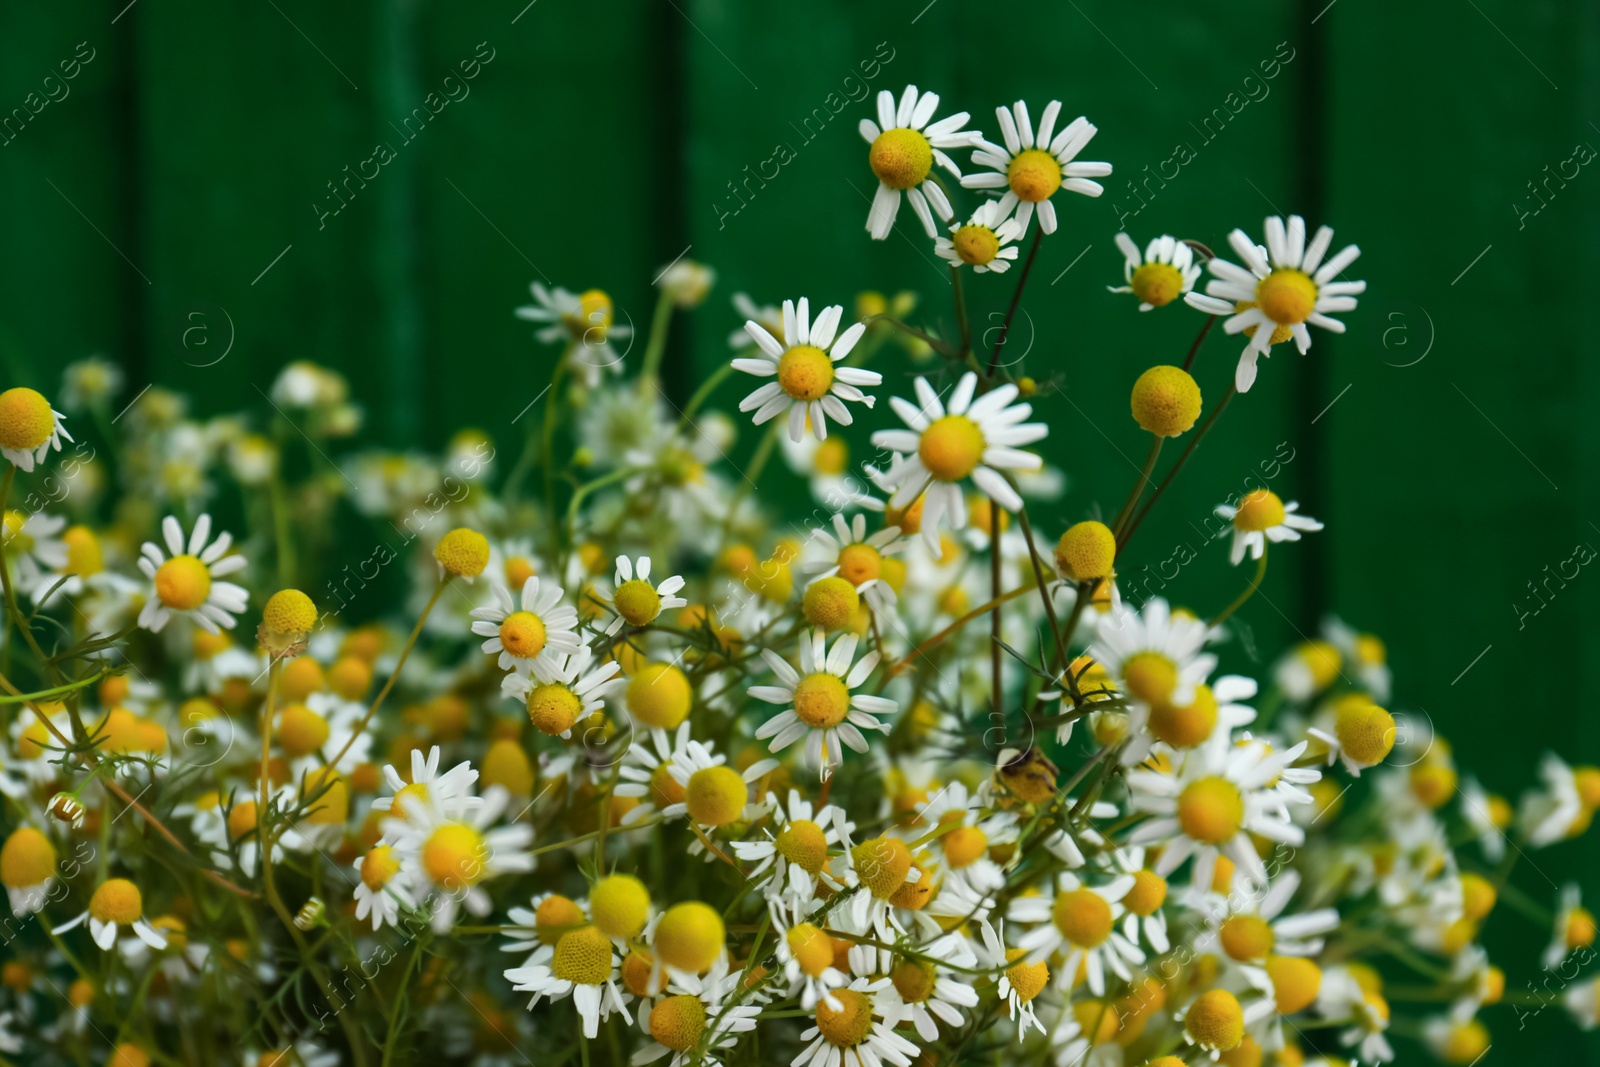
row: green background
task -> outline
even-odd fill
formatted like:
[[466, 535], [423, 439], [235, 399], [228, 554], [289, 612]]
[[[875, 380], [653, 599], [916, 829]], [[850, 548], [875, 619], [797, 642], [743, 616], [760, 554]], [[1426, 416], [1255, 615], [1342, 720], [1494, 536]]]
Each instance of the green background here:
[[[622, 316], [647, 324], [655, 272], [682, 252], [719, 270], [714, 296], [673, 334], [666, 385], [680, 401], [725, 356], [732, 292], [848, 303], [861, 288], [920, 290], [924, 324], [950, 326], [947, 276], [907, 214], [890, 240], [871, 244], [862, 230], [873, 183], [855, 125], [872, 103], [852, 103], [809, 137], [799, 127], [875, 55], [888, 55], [870, 89], [931, 88], [993, 135], [995, 104], [1060, 98], [1101, 127], [1086, 156], [1116, 165], [1105, 198], [1064, 204], [1062, 231], [1044, 243], [1016, 339], [1029, 373], [1053, 386], [1037, 407], [1052, 427], [1047, 450], [1072, 481], [1044, 531], [1121, 503], [1146, 445], [1125, 407], [1130, 382], [1148, 364], [1180, 361], [1199, 318], [1177, 307], [1144, 316], [1103, 288], [1120, 280], [1119, 221], [1140, 244], [1165, 231], [1220, 247], [1235, 225], [1258, 235], [1264, 214], [1298, 212], [1364, 248], [1352, 274], [1371, 283], [1343, 338], [1320, 333], [1308, 359], [1279, 348], [1141, 533], [1122, 573], [1160, 561], [1285, 443], [1295, 457], [1270, 484], [1331, 528], [1278, 554], [1261, 596], [1241, 613], [1262, 649], [1279, 650], [1331, 610], [1388, 639], [1400, 706], [1426, 713], [1490, 789], [1516, 795], [1548, 746], [1574, 761], [1599, 760], [1596, 577], [1583, 573], [1519, 626], [1530, 583], [1600, 535], [1591, 432], [1599, 371], [1587, 322], [1597, 294], [1597, 167], [1531, 193], [1581, 143], [1600, 147], [1596, 4], [1493, 0], [1238, 2], [1232, 4], [813, 2], [499, 0], [475, 4], [274, 1], [218, 4], [115, 0], [77, 5], [8, 4], [0, 16], [0, 111], [18, 107], [85, 41], [95, 58], [0, 150], [0, 365], [8, 382], [55, 390], [65, 363], [99, 352], [126, 368], [125, 402], [151, 382], [194, 395], [201, 414], [243, 409], [266, 421], [265, 392], [284, 361], [307, 357], [344, 371], [368, 414], [368, 437], [392, 445], [438, 445], [463, 424], [514, 444], [512, 420], [547, 383], [553, 356], [513, 314], [533, 280], [613, 292]], [[1490, 1015], [1498, 1063], [1582, 1046], [1553, 1005], [1522, 1030], [1506, 1008]], [[1244, 580], [1214, 548], [1172, 583], [1174, 598], [1214, 611]], [[1583, 842], [1534, 855], [1517, 881], [1546, 901], [1567, 876], [1600, 874], [1593, 849]], [[413, 141], [394, 128], [482, 43], [494, 59]], [[1548, 935], [1505, 913], [1489, 942], [1519, 987]], [[314, 205], [382, 140], [397, 158], [321, 226]], [[1227, 386], [1238, 344], [1213, 336], [1196, 369], [1208, 399]], [[740, 205], [729, 193], [782, 142], [796, 157]], [[1011, 284], [985, 277], [969, 289], [980, 331], [1008, 298]], [[1127, 185], [1157, 170], [1181, 141], [1196, 157], [1140, 201]], [[885, 387], [909, 393], [903, 366], [892, 365]], [[1293, 54], [1271, 81], [1259, 64]]]

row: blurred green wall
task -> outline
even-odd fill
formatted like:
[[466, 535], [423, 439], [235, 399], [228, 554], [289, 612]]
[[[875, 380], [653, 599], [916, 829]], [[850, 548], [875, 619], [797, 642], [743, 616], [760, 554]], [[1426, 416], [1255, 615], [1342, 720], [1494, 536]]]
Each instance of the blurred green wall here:
[[[995, 104], [1060, 97], [1101, 127], [1087, 157], [1116, 164], [1104, 199], [1067, 204], [1062, 231], [1045, 243], [1017, 333], [1029, 373], [1066, 391], [1039, 403], [1053, 424], [1048, 450], [1072, 481], [1049, 529], [1122, 501], [1146, 446], [1126, 412], [1127, 387], [1146, 365], [1180, 361], [1198, 320], [1176, 309], [1141, 317], [1102, 287], [1119, 281], [1118, 225], [1142, 243], [1163, 231], [1221, 246], [1234, 225], [1257, 234], [1264, 214], [1299, 212], [1364, 248], [1353, 274], [1371, 283], [1343, 338], [1319, 334], [1309, 359], [1279, 349], [1145, 528], [1122, 573], [1164, 560], [1221, 500], [1288, 453], [1272, 486], [1330, 524], [1327, 532], [1281, 554], [1244, 620], [1264, 650], [1312, 633], [1327, 609], [1388, 638], [1401, 703], [1426, 712], [1491, 789], [1518, 792], [1546, 746], [1573, 760], [1600, 760], [1597, 577], [1586, 573], [1534, 601], [1532, 591], [1581, 541], [1600, 545], [1593, 427], [1600, 375], [1588, 320], [1596, 301], [1600, 168], [1574, 161], [1600, 144], [1600, 24], [1594, 2], [1244, 0], [1228, 5], [895, 0], [891, 3], [577, 0], [215, 4], [114, 0], [66, 7], [10, 3], [0, 15], [0, 110], [12, 115], [0, 146], [0, 363], [7, 382], [56, 389], [63, 364], [99, 352], [127, 368], [127, 400], [151, 381], [196, 396], [200, 410], [269, 413], [262, 395], [283, 361], [309, 357], [347, 373], [378, 441], [437, 445], [463, 424], [512, 442], [511, 420], [547, 383], [552, 356], [512, 314], [532, 280], [611, 290], [624, 316], [646, 325], [656, 270], [683, 252], [719, 270], [714, 296], [672, 339], [667, 383], [680, 398], [725, 355], [732, 292], [848, 303], [861, 288], [920, 290], [926, 322], [950, 324], [947, 277], [907, 215], [890, 241], [869, 243], [862, 229], [873, 185], [855, 125], [872, 105], [829, 101], [860, 95], [865, 61], [877, 65], [869, 88], [931, 87], [993, 134]], [[1534, 1058], [1575, 1044], [1552, 1007], [1518, 1033], [1509, 1011], [1492, 1019], [1498, 1050]], [[1539, 898], [1580, 869], [1600, 885], [1594, 850], [1583, 843], [1535, 855], [1518, 877]], [[1215, 548], [1168, 590], [1205, 610], [1223, 602], [1242, 581]], [[1226, 388], [1238, 345], [1211, 337], [1196, 372], [1210, 399]], [[1527, 973], [1543, 940], [1504, 917], [1508, 972]], [[970, 288], [980, 330], [1004, 307], [1011, 285], [985, 278]], [[794, 157], [770, 176], [779, 144]], [[886, 387], [909, 389], [898, 367]]]

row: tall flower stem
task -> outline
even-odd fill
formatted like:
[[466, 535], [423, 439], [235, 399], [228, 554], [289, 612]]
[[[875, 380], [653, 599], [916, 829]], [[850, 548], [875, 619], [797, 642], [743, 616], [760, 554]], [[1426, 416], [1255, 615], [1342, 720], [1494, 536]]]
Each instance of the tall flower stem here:
[[1029, 252], [1019, 276], [1010, 304], [988, 363], [986, 376], [992, 379], [997, 368], [1001, 352], [1006, 342], [1011, 324], [1019, 305], [1022, 294], [1031, 272], [1042, 238], [1042, 226], [1035, 229]]
[[1165, 439], [1160, 436], [1155, 436], [1137, 480], [1129, 496], [1122, 507], [1112, 528], [1114, 534], [1120, 532], [1142, 495], [1146, 485], [1152, 484], [1150, 476], [1157, 461]]
[[1175, 478], [1204, 437], [1208, 434], [1237, 391], [1236, 385], [1231, 384], [1222, 399], [1198, 432], [1192, 437], [1179, 458], [1169, 470], [1145, 505], [1133, 519], [1126, 530], [1119, 533], [1118, 538], [1117, 553], [1121, 553], [1160, 497]]
[[1208, 630], [1213, 630], [1228, 619], [1256, 593], [1264, 577], [1267, 568], [1268, 554], [1264, 545], [1253, 577], [1243, 592], [1225, 609], [1208, 623]]

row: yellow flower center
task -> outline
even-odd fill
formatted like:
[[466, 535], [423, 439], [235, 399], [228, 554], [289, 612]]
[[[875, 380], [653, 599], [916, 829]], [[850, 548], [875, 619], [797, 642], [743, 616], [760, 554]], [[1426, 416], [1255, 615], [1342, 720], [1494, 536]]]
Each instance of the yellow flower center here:
[[746, 784], [738, 773], [725, 765], [703, 768], [690, 776], [685, 791], [685, 799], [690, 816], [698, 823], [715, 827], [728, 825], [739, 819], [747, 800], [748, 792]]
[[834, 370], [832, 361], [822, 349], [809, 345], [790, 347], [779, 360], [777, 372], [777, 378], [780, 385], [789, 396], [798, 400], [811, 401], [819, 399], [827, 394], [834, 380]]
[[937, 976], [934, 967], [930, 964], [913, 960], [907, 960], [899, 963], [891, 973], [892, 983], [905, 1002], [912, 1003], [924, 1003], [933, 995]]
[[1025, 150], [1014, 157], [1008, 167], [1007, 177], [1011, 189], [1021, 200], [1037, 203], [1050, 197], [1061, 186], [1063, 174], [1060, 164], [1048, 151], [1036, 148]]
[[1462, 893], [1464, 917], [1475, 922], [1480, 921], [1488, 915], [1497, 902], [1497, 891], [1493, 883], [1483, 876], [1473, 872], [1464, 872], [1460, 878]]
[[652, 773], [650, 779], [650, 799], [659, 808], [684, 802], [686, 797], [684, 787], [678, 783], [669, 770], [671, 763], [667, 761], [658, 766]]
[[852, 861], [859, 880], [878, 899], [889, 899], [907, 879], [911, 865], [911, 856], [906, 844], [898, 838], [885, 835], [859, 843], [851, 851]]
[[645, 626], [656, 618], [661, 609], [661, 598], [655, 589], [647, 580], [634, 579], [625, 582], [617, 589], [614, 598], [615, 609], [631, 626]]
[[569, 731], [576, 722], [582, 707], [581, 701], [569, 687], [561, 683], [548, 683], [531, 688], [527, 697], [527, 710], [530, 721], [541, 732], [554, 737]]
[[849, 450], [848, 445], [843, 438], [833, 435], [819, 443], [812, 457], [812, 465], [815, 472], [820, 475], [837, 475], [843, 473], [849, 461]]
[[1241, 1006], [1234, 995], [1224, 990], [1217, 989], [1202, 993], [1190, 1007], [1185, 1017], [1184, 1024], [1186, 1032], [1201, 1048], [1214, 1051], [1228, 1051], [1238, 1046], [1244, 1038], [1244, 1021]]
[[1162, 702], [1152, 707], [1149, 720], [1149, 728], [1155, 737], [1177, 749], [1193, 748], [1209, 738], [1217, 725], [1219, 708], [1213, 692], [1207, 685], [1196, 686], [1195, 699], [1187, 707], [1177, 707], [1168, 702]]
[[1202, 394], [1191, 374], [1179, 367], [1159, 365], [1147, 369], [1136, 381], [1130, 394], [1130, 411], [1140, 427], [1158, 437], [1174, 437], [1186, 432], [1193, 426], [1202, 408]]
[[489, 851], [483, 838], [474, 828], [462, 823], [446, 823], [434, 829], [421, 848], [421, 860], [424, 870], [436, 885], [449, 887], [474, 885], [483, 877]]
[[826, 1000], [818, 1001], [816, 1018], [817, 1027], [823, 1037], [836, 1048], [852, 1048], [863, 1043], [872, 1031], [873, 1002], [868, 995], [859, 991], [845, 989], [834, 991], [833, 997], [840, 1003], [839, 1011], [829, 1007]]
[[482, 573], [487, 565], [489, 554], [488, 541], [482, 534], [467, 528], [457, 528], [444, 535], [435, 546], [434, 554], [437, 561], [450, 574], [471, 579]]
[[1449, 762], [1425, 762], [1413, 767], [1410, 772], [1409, 783], [1413, 794], [1422, 804], [1430, 809], [1438, 809], [1453, 797], [1457, 789], [1458, 777], [1454, 767]]
[[1175, 689], [1178, 681], [1178, 668], [1172, 659], [1161, 653], [1150, 651], [1143, 651], [1130, 656], [1123, 664], [1122, 675], [1127, 688], [1136, 698], [1149, 704], [1156, 705], [1166, 702]]
[[551, 894], [535, 907], [535, 932], [539, 940], [546, 945], [553, 945], [559, 942], [563, 935], [584, 923], [584, 916], [577, 904], [569, 898], [560, 894]]
[[380, 890], [399, 872], [400, 863], [391, 846], [379, 845], [372, 849], [363, 857], [360, 868], [360, 876], [363, 883], [371, 890]]
[[177, 611], [193, 611], [206, 602], [211, 586], [210, 570], [196, 556], [184, 554], [176, 556], [168, 560], [159, 567], [155, 576], [155, 586], [157, 594], [163, 604]]
[[1166, 306], [1182, 292], [1184, 279], [1182, 272], [1172, 265], [1164, 262], [1152, 262], [1143, 264], [1134, 270], [1130, 283], [1135, 295], [1143, 302], [1156, 307]]
[[1274, 933], [1266, 921], [1257, 916], [1247, 915], [1234, 915], [1224, 921], [1219, 930], [1219, 940], [1224, 950], [1231, 958], [1241, 961], [1253, 961], [1263, 959], [1273, 949], [1275, 942]]
[[844, 627], [850, 620], [859, 607], [860, 597], [854, 585], [846, 578], [836, 575], [818, 579], [807, 588], [803, 597], [802, 610], [808, 622], [826, 631], [832, 631]]
[[774, 846], [787, 861], [814, 875], [821, 871], [827, 860], [826, 836], [821, 827], [813, 821], [796, 819], [789, 822], [779, 831]]
[[680, 970], [700, 974], [709, 970], [725, 949], [725, 927], [718, 912], [701, 902], [687, 902], [672, 906], [662, 917], [656, 928], [655, 949], [664, 963]]
[[819, 977], [833, 964], [835, 956], [833, 938], [812, 923], [800, 923], [792, 927], [786, 936], [786, 942], [791, 954], [804, 973], [814, 978]]
[[280, 634], [301, 635], [308, 633], [316, 626], [317, 610], [311, 598], [298, 589], [285, 589], [272, 594], [263, 608], [262, 622], [268, 631]]
[[654, 662], [642, 666], [628, 682], [625, 691], [626, 706], [632, 715], [646, 725], [667, 730], [676, 729], [688, 715], [692, 705], [692, 687], [683, 671], [672, 663]]
[[1018, 947], [1006, 951], [1006, 958], [1011, 964], [1005, 973], [1015, 994], [1022, 1003], [1029, 1003], [1042, 992], [1049, 980], [1048, 964], [1042, 960], [1032, 964], [1023, 961], [1026, 951]]
[[849, 692], [842, 680], [835, 675], [819, 672], [804, 677], [796, 686], [794, 696], [796, 715], [807, 725], [817, 729], [825, 729], [833, 727], [844, 721], [849, 711]]
[[299, 758], [318, 752], [327, 741], [330, 734], [329, 725], [322, 715], [302, 704], [293, 704], [286, 707], [281, 714], [278, 729], [278, 740], [284, 752], [292, 758]]
[[1053, 922], [1064, 937], [1075, 946], [1081, 948], [1092, 948], [1104, 942], [1111, 935], [1113, 924], [1112, 909], [1106, 900], [1089, 889], [1081, 888], [1057, 894], [1052, 911]]
[[531, 560], [525, 557], [517, 556], [512, 556], [505, 559], [503, 567], [504, 575], [509, 589], [520, 590], [529, 578], [537, 574], [537, 569]]
[[1297, 269], [1279, 269], [1259, 281], [1256, 288], [1256, 299], [1263, 313], [1275, 323], [1290, 326], [1303, 323], [1313, 312], [1318, 292], [1317, 286], [1310, 276]]
[[1177, 816], [1183, 831], [1192, 839], [1211, 845], [1219, 845], [1230, 840], [1239, 832], [1244, 816], [1244, 799], [1238, 788], [1231, 782], [1219, 776], [1199, 778], [1185, 787], [1178, 799]]
[[234, 805], [229, 811], [227, 818], [227, 830], [231, 840], [236, 840], [258, 829], [258, 817], [256, 801], [244, 800]]
[[705, 1028], [706, 1018], [705, 1007], [699, 997], [691, 995], [676, 995], [667, 998], [653, 1007], [648, 1017], [649, 1029], [652, 1037], [662, 1045], [676, 1052], [686, 1052], [696, 1046]]
[[1098, 1000], [1088, 999], [1075, 1002], [1072, 1007], [1074, 1017], [1082, 1031], [1092, 1045], [1102, 1045], [1110, 1041], [1116, 1034], [1121, 1026], [1119, 1016], [1114, 1006]]
[[546, 627], [539, 617], [527, 611], [519, 611], [509, 614], [499, 627], [499, 637], [506, 651], [517, 658], [530, 659], [537, 657], [545, 648], [547, 637]]
[[622, 960], [621, 973], [625, 988], [635, 996], [646, 997], [660, 991], [661, 976], [657, 975], [656, 988], [652, 988], [651, 973], [654, 965], [653, 958], [648, 954], [634, 949]]
[[873, 172], [885, 186], [899, 190], [909, 189], [923, 182], [928, 176], [933, 162], [932, 147], [925, 136], [916, 130], [905, 128], [884, 130], [874, 141], [869, 150], [869, 163]]
[[1565, 942], [1569, 949], [1586, 948], [1594, 943], [1596, 936], [1596, 920], [1592, 913], [1581, 907], [1573, 907], [1568, 915], [1565, 926]]
[[49, 402], [39, 393], [29, 388], [12, 388], [0, 394], [0, 447], [21, 451], [36, 449], [47, 441], [55, 430], [55, 418]]
[[425, 782], [417, 782], [402, 787], [395, 795], [392, 800], [391, 811], [397, 817], [407, 817], [406, 801], [413, 800], [424, 802], [428, 800], [430, 794]]
[[1335, 735], [1344, 753], [1361, 766], [1370, 766], [1379, 763], [1388, 755], [1394, 744], [1396, 729], [1393, 717], [1384, 709], [1374, 704], [1349, 703], [1340, 708], [1336, 715]]
[[608, 937], [595, 926], [584, 926], [563, 934], [558, 941], [550, 965], [552, 974], [557, 978], [583, 985], [601, 985], [612, 975], [612, 946]]
[[563, 321], [574, 339], [598, 345], [605, 342], [608, 330], [613, 321], [614, 305], [608, 294], [602, 290], [592, 288], [579, 295], [579, 306], [576, 312], [567, 316]]
[[5, 546], [17, 554], [26, 554], [32, 551], [35, 540], [23, 530], [28, 518], [18, 510], [7, 509], [3, 517], [3, 533]]
[[940, 840], [947, 865], [953, 869], [964, 869], [985, 856], [988, 848], [988, 838], [983, 830], [972, 826], [960, 826], [944, 835]]
[[100, 922], [127, 925], [135, 922], [142, 916], [142, 896], [139, 889], [129, 880], [114, 877], [102, 883], [95, 891], [90, 901], [89, 910], [91, 916]]
[[963, 262], [972, 265], [987, 265], [995, 259], [1000, 247], [999, 237], [988, 227], [969, 223], [959, 228], [952, 237], [952, 246]]
[[1054, 556], [1057, 567], [1063, 577], [1073, 581], [1095, 581], [1110, 575], [1115, 561], [1116, 543], [1114, 534], [1105, 524], [1090, 520], [1075, 524], [1063, 533], [1057, 544]]
[[1262, 532], [1285, 522], [1286, 511], [1281, 499], [1269, 490], [1259, 489], [1246, 494], [1240, 501], [1233, 522], [1236, 529], [1247, 532]]
[[54, 875], [57, 862], [57, 853], [49, 839], [36, 828], [22, 827], [13, 832], [0, 850], [0, 884], [17, 889], [42, 885]]
[[956, 481], [969, 475], [981, 462], [985, 446], [984, 438], [977, 424], [965, 415], [947, 415], [934, 422], [921, 434], [918, 453], [921, 460], [935, 479], [948, 482]]
[[1265, 968], [1272, 982], [1277, 1009], [1280, 1014], [1289, 1015], [1303, 1010], [1314, 1003], [1320, 990], [1322, 975], [1321, 969], [1315, 962], [1301, 957], [1269, 956], [1265, 963]]
[[1452, 1026], [1439, 1050], [1444, 1061], [1451, 1064], [1469, 1065], [1481, 1060], [1489, 1047], [1490, 1035], [1483, 1023], [1476, 1019], [1470, 1019]]
[[101, 572], [104, 568], [102, 547], [96, 535], [86, 526], [77, 525], [68, 528], [63, 534], [63, 539], [68, 551], [67, 563], [64, 569], [66, 573], [85, 578]]
[[592, 889], [590, 901], [595, 924], [604, 932], [612, 937], [629, 938], [637, 936], [647, 923], [650, 901], [648, 890], [638, 878], [624, 874], [615, 874], [602, 879]]
[[858, 586], [865, 582], [879, 577], [882, 569], [883, 557], [877, 549], [866, 543], [854, 543], [843, 547], [838, 555], [839, 576], [854, 586]]
[[1161, 907], [1165, 900], [1168, 892], [1168, 884], [1163, 877], [1148, 869], [1142, 869], [1134, 873], [1134, 884], [1123, 900], [1123, 904], [1136, 915], [1149, 916]]

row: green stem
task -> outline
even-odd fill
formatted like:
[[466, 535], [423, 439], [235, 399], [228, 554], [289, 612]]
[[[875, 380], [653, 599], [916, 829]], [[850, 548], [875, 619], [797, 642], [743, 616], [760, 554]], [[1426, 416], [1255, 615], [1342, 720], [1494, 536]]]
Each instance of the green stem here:
[[1267, 568], [1268, 554], [1264, 545], [1253, 577], [1243, 592], [1223, 611], [1208, 623], [1208, 629], [1214, 629], [1219, 626], [1229, 618], [1253, 596], [1259, 587]]
[[1034, 229], [1034, 236], [1029, 252], [1019, 276], [1008, 310], [989, 360], [985, 377], [992, 378], [996, 371], [1003, 346], [1006, 342], [1011, 324], [1020, 303], [1020, 299], [1031, 272], [1042, 238], [1043, 232], [1042, 225]]
[[734, 369], [731, 363], [723, 363], [706, 380], [693, 395], [681, 413], [679, 426], [683, 427], [690, 423], [694, 414], [715, 389], [733, 373]]
[[970, 325], [961, 272], [958, 266], [951, 265], [952, 293], [958, 327], [961, 339], [961, 352], [964, 356], [971, 348], [971, 338]]
[[639, 384], [640, 392], [646, 394], [657, 385], [659, 367], [663, 358], [673, 302], [664, 288], [659, 297], [653, 313], [650, 332], [643, 360]]
[[1154, 436], [1151, 446], [1137, 480], [1129, 496], [1122, 507], [1112, 528], [1114, 534], [1120, 532], [1142, 495], [1146, 485], [1151, 484], [1150, 476], [1157, 461], [1165, 439], [1160, 436]]
[[1228, 390], [1196, 435], [1192, 437], [1177, 461], [1169, 471], [1150, 498], [1131, 523], [1128, 529], [1119, 535], [1117, 549], [1119, 556], [1157, 501], [1174, 479], [1201, 441], [1205, 437], [1237, 392], [1236, 386], [1230, 383]]

